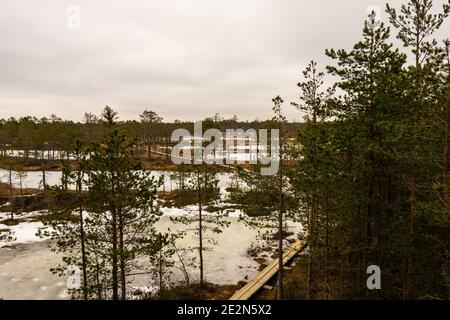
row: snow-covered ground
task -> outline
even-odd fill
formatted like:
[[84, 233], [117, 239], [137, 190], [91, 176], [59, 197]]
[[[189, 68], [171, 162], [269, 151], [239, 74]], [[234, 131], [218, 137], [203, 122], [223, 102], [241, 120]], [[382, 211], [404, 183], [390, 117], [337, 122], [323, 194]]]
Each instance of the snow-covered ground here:
[[[0, 294], [0, 298], [9, 299], [64, 299], [69, 298], [65, 290], [65, 279], [51, 274], [50, 269], [61, 262], [61, 257], [50, 250], [50, 242], [35, 235], [38, 230], [44, 227], [41, 222], [26, 221], [14, 226], [9, 227], [15, 240], [7, 243], [0, 243]], [[231, 224], [222, 233], [214, 236], [216, 243], [211, 250], [204, 252], [205, 270], [205, 279], [215, 284], [234, 284], [243, 279], [255, 276], [259, 265], [247, 253], [252, 243], [256, 242], [257, 231], [247, 226], [239, 217], [242, 212], [234, 211], [224, 218]], [[185, 208], [162, 208], [164, 214], [157, 223], [156, 228], [162, 232], [174, 232], [183, 230], [188, 227], [182, 224], [176, 224], [169, 219], [174, 216], [187, 216], [195, 214], [195, 206]], [[179, 249], [192, 248], [186, 258], [197, 256], [197, 239], [193, 232], [188, 232], [186, 236], [178, 241], [177, 245]], [[147, 288], [152, 286], [147, 276], [135, 276], [131, 278], [133, 287]], [[174, 281], [184, 280], [180, 271], [174, 270]], [[189, 268], [189, 272], [193, 279], [197, 278], [198, 270]], [[40, 212], [33, 212], [26, 215], [27, 219], [40, 214]], [[9, 228], [0, 224], [0, 229]], [[292, 226], [300, 232], [299, 226]]]
[[4, 229], [8, 228], [12, 234], [11, 234], [14, 240], [9, 242], [0, 242], [0, 248], [6, 245], [12, 245], [21, 244], [40, 241], [44, 241], [46, 239], [41, 238], [36, 235], [39, 229], [46, 228], [41, 222], [23, 222], [16, 225], [9, 227], [5, 225], [0, 224], [0, 229]]
[[[65, 279], [51, 274], [50, 269], [62, 261], [60, 256], [49, 249], [51, 242], [36, 236], [38, 229], [44, 227], [42, 223], [26, 220], [42, 213], [38, 212], [31, 212], [20, 218], [25, 218], [25, 222], [9, 227], [16, 239], [5, 246], [6, 242], [0, 243], [0, 298], [9, 299], [69, 299], [65, 289]], [[237, 210], [231, 212], [225, 218], [230, 224], [229, 228], [224, 228], [222, 233], [213, 235], [216, 243], [211, 250], [204, 251], [205, 280], [218, 284], [235, 284], [239, 281], [256, 275], [259, 265], [253, 258], [248, 255], [248, 250], [257, 239], [257, 230], [248, 227], [239, 217], [242, 213]], [[162, 208], [163, 215], [156, 225], [157, 230], [161, 232], [186, 230], [193, 227], [172, 222], [170, 218], [174, 216], [187, 216], [196, 214], [194, 206], [183, 208]], [[197, 239], [193, 231], [189, 231], [183, 239], [178, 240], [177, 245], [178, 249], [190, 248], [189, 257], [197, 257]], [[147, 276], [138, 276], [131, 277], [133, 287], [146, 288], [153, 287]], [[183, 280], [183, 276], [180, 271], [174, 270], [174, 281]], [[189, 272], [193, 279], [198, 278], [198, 270], [190, 268]], [[292, 224], [293, 231], [297, 233], [301, 231], [301, 224]], [[4, 225], [0, 225], [0, 229], [8, 228]]]
[[43, 230], [49, 231], [50, 229], [41, 222], [35, 220], [34, 218], [38, 217], [44, 213], [44, 211], [34, 211], [20, 214], [15, 214], [14, 218], [20, 221], [18, 224], [10, 226], [1, 223], [2, 220], [9, 219], [11, 216], [10, 212], [0, 212], [0, 229], [4, 230], [8, 229], [13, 239], [8, 241], [0, 241], [0, 248], [7, 246], [14, 246], [18, 244], [23, 244], [42, 241], [48, 240], [46, 238], [42, 238], [36, 235], [39, 230]]
[[48, 240], [24, 244], [20, 244], [13, 248], [8, 247], [0, 248], [0, 298], [7, 299], [67, 299], [71, 298], [67, 295], [65, 279], [59, 277], [50, 272], [50, 268], [55, 266], [61, 262], [61, 256], [51, 251]]
[[[38, 171], [31, 171], [26, 173], [26, 175], [22, 177], [22, 187], [34, 189], [42, 188], [42, 172]], [[163, 176], [164, 184], [158, 189], [162, 190], [169, 191], [176, 189], [176, 181], [171, 180], [171, 175], [174, 172], [168, 171], [150, 171], [151, 175], [158, 179]], [[46, 183], [51, 186], [60, 184], [62, 175], [61, 171], [46, 171]], [[228, 173], [218, 173], [219, 184], [219, 188], [224, 188], [228, 187], [231, 181], [232, 174]], [[9, 171], [4, 169], [0, 169], [0, 182], [9, 183]], [[19, 188], [20, 184], [20, 178], [17, 172], [12, 171], [12, 183], [15, 188]], [[68, 187], [75, 189], [75, 185], [73, 185]]]
[[[231, 146], [222, 150], [223, 151], [217, 150], [212, 157], [206, 157], [209, 159], [215, 159], [224, 161], [227, 160], [245, 162], [254, 161], [258, 158], [257, 151], [266, 152], [267, 146], [260, 145], [258, 148], [256, 144], [252, 146], [246, 145]], [[43, 151], [39, 150], [28, 150], [28, 158], [41, 159], [65, 159], [76, 160], [75, 156], [72, 154], [67, 155], [65, 152], [46, 150]], [[25, 157], [25, 150], [5, 150], [5, 155], [13, 157]], [[194, 148], [190, 146], [186, 146], [181, 148], [184, 152], [191, 154], [193, 153]], [[166, 153], [165, 147], [160, 147], [160, 153]]]
[[[31, 221], [30, 218], [40, 215], [42, 212], [31, 212], [19, 216], [21, 220], [26, 220], [14, 226], [7, 226], [0, 223], [0, 229], [9, 229], [14, 240], [8, 242], [0, 241], [0, 298], [7, 299], [66, 299], [70, 298], [66, 291], [66, 287], [65, 280], [58, 277], [50, 272], [50, 268], [58, 265], [61, 261], [61, 257], [52, 251], [46, 238], [41, 238], [36, 235], [39, 229], [48, 229], [41, 222]], [[1, 213], [0, 220], [9, 217], [9, 213]]]
[[[45, 225], [32, 219], [43, 212], [31, 212], [18, 216], [22, 222], [14, 226], [8, 227], [1, 224], [2, 219], [9, 218], [9, 213], [0, 213], [0, 230], [9, 228], [15, 240], [8, 242], [0, 242], [0, 298], [9, 299], [68, 299], [65, 288], [65, 279], [57, 277], [50, 272], [50, 268], [54, 267], [61, 262], [61, 257], [49, 249], [51, 241], [37, 237], [36, 232]], [[212, 235], [217, 243], [209, 250], [204, 252], [205, 279], [215, 284], [235, 284], [241, 280], [255, 276], [259, 265], [253, 258], [248, 255], [248, 251], [257, 239], [257, 230], [250, 228], [240, 217], [244, 214], [239, 210], [228, 210], [224, 218], [230, 223], [229, 227], [224, 229], [222, 233]], [[176, 216], [190, 216], [198, 214], [196, 206], [187, 206], [183, 208], [161, 208], [163, 215], [155, 227], [162, 232], [168, 231], [175, 232], [194, 227], [174, 223], [170, 218]], [[193, 231], [189, 231], [183, 239], [178, 240], [177, 245], [179, 249], [191, 248], [189, 255], [193, 257], [198, 256], [197, 239]], [[42, 180], [42, 172], [29, 172], [23, 181], [23, 188], [39, 188]], [[151, 174], [157, 178], [163, 176], [165, 182], [161, 190], [169, 191], [176, 189], [176, 182], [172, 181], [170, 176], [172, 172], [158, 171], [152, 171]], [[225, 187], [230, 186], [233, 174], [221, 173], [218, 176], [222, 203], [226, 195]], [[147, 288], [152, 287], [147, 276], [135, 276], [132, 280], [132, 287]], [[46, 176], [47, 182], [51, 185], [60, 184], [61, 172], [51, 171]], [[7, 182], [8, 176], [8, 171], [0, 169], [0, 181]], [[302, 229], [301, 224], [290, 224], [296, 236]], [[183, 276], [180, 271], [174, 270], [174, 280], [183, 280]], [[198, 270], [189, 269], [191, 275], [195, 280], [198, 275]], [[18, 176], [13, 174], [14, 185], [18, 186]], [[204, 212], [205, 215], [214, 215], [215, 213]]]

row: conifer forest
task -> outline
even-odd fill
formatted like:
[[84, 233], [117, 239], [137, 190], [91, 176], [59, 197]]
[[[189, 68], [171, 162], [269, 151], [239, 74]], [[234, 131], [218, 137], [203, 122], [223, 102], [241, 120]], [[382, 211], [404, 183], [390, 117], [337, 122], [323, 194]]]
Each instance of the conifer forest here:
[[[100, 10], [97, 5], [83, 0], [68, 9], [55, 0], [24, 12], [22, 0], [0, 4], [0, 34], [5, 42], [0, 47], [0, 138], [0, 300], [24, 300], [397, 300], [450, 299], [450, 41], [450, 1], [415, 0], [375, 1], [376, 6], [352, 0], [354, 8], [331, 0], [309, 1], [150, 1], [139, 4], [114, 3]], [[24, 38], [13, 37], [12, 28]], [[44, 12], [55, 5], [53, 13]]]

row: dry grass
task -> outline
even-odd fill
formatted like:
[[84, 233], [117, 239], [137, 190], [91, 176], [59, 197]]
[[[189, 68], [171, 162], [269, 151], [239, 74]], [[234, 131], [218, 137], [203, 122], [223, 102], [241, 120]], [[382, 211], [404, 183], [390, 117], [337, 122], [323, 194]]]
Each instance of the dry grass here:
[[[9, 194], [10, 190], [9, 189], [9, 185], [5, 183], [0, 183], [0, 198], [9, 198]], [[29, 188], [25, 188], [21, 191], [23, 191], [23, 195], [29, 195], [37, 193], [39, 191], [36, 189]], [[14, 188], [13, 187], [12, 192], [13, 196], [20, 196], [21, 194], [20, 189]]]
[[230, 298], [235, 292], [238, 288], [238, 286], [232, 285], [218, 285], [206, 283], [202, 287], [198, 284], [193, 284], [189, 286], [181, 285], [177, 286], [165, 291], [160, 293], [157, 297], [142, 297], [145, 299], [174, 300], [226, 300]]

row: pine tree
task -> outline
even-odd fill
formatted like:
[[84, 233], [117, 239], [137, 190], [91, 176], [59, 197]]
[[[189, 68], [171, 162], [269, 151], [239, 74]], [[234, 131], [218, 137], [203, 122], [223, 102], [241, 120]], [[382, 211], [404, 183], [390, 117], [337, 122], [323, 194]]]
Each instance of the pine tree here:
[[170, 283], [173, 273], [171, 268], [173, 268], [175, 264], [174, 256], [176, 251], [172, 244], [172, 239], [170, 234], [166, 233], [156, 233], [146, 244], [143, 250], [144, 250], [149, 258], [149, 264], [150, 268], [146, 268], [150, 275], [152, 280], [157, 286], [159, 294], [163, 293], [163, 291], [169, 288], [168, 283]]
[[8, 168], [9, 194], [10, 219], [13, 220], [14, 218], [15, 207], [13, 195], [13, 182], [12, 177], [13, 167], [11, 159], [8, 162]]
[[104, 226], [106, 236], [104, 244], [108, 251], [111, 266], [112, 292], [112, 300], [118, 300], [120, 287], [120, 298], [124, 300], [127, 296], [127, 273], [132, 267], [132, 262], [139, 250], [139, 243], [149, 234], [153, 234], [153, 224], [158, 220], [159, 210], [155, 204], [157, 188], [162, 182], [156, 180], [147, 172], [142, 171], [140, 164], [133, 162], [133, 151], [136, 141], [129, 141], [126, 135], [115, 128], [116, 113], [110, 108], [106, 107], [103, 113], [103, 117], [107, 130], [106, 136], [98, 143], [94, 147], [90, 155], [89, 190], [89, 208], [95, 213], [92, 218], [93, 223], [100, 226]]
[[375, 264], [385, 268], [392, 268], [386, 260], [380, 259], [386, 250], [397, 246], [393, 246], [384, 220], [390, 216], [389, 207], [385, 201], [384, 187], [392, 177], [395, 145], [391, 142], [399, 139], [395, 126], [401, 114], [399, 108], [402, 104], [402, 67], [407, 58], [389, 43], [389, 30], [382, 23], [375, 28], [366, 20], [363, 32], [363, 40], [357, 43], [349, 53], [344, 50], [327, 50], [326, 55], [338, 61], [337, 66], [328, 66], [327, 68], [331, 75], [339, 76], [337, 86], [344, 94], [329, 103], [330, 114], [336, 117], [335, 125], [336, 131], [332, 143], [335, 147], [336, 159], [342, 175], [336, 185], [339, 190], [335, 214], [342, 224], [340, 241], [344, 240], [341, 257], [345, 262], [346, 267], [340, 272], [350, 275], [344, 292], [356, 287], [356, 292], [350, 293], [360, 297], [368, 294], [363, 280], [367, 266]]
[[163, 119], [159, 116], [158, 116], [156, 112], [149, 110], [144, 110], [140, 116], [142, 128], [144, 139], [145, 144], [147, 145], [148, 159], [152, 158], [151, 157], [151, 148], [155, 143], [155, 134], [156, 134], [154, 126], [156, 123], [160, 123]]
[[[82, 282], [80, 287], [71, 290], [74, 298], [93, 299], [127, 299], [127, 274], [135, 268], [135, 259], [142, 254], [142, 244], [150, 242], [155, 234], [153, 225], [158, 219], [159, 211], [156, 205], [156, 192], [161, 182], [143, 171], [139, 163], [133, 162], [133, 149], [135, 141], [128, 139], [126, 134], [117, 130], [115, 121], [116, 113], [107, 107], [104, 112], [105, 135], [101, 141], [84, 145], [78, 141], [73, 149], [77, 161], [77, 168], [73, 169], [65, 165], [61, 186], [50, 187], [51, 203], [47, 223], [53, 227], [53, 231], [44, 231], [42, 235], [49, 235], [57, 242], [53, 250], [64, 254], [63, 263], [51, 270], [62, 276], [75, 267], [81, 268]], [[75, 194], [68, 189], [68, 185], [76, 185]], [[63, 205], [59, 205], [62, 199]]]
[[[88, 300], [88, 284], [87, 267], [88, 263], [87, 258], [88, 253], [86, 251], [86, 234], [84, 224], [85, 219], [84, 216], [84, 208], [85, 198], [83, 194], [83, 181], [85, 177], [86, 171], [87, 159], [89, 151], [83, 143], [77, 140], [74, 147], [74, 153], [78, 166], [77, 170], [75, 171], [73, 176], [71, 177], [76, 184], [76, 200], [78, 207], [79, 229], [81, 253], [81, 264], [82, 268], [83, 284], [82, 288], [84, 300]], [[66, 175], [71, 175], [68, 171]]]
[[285, 184], [285, 178], [283, 169], [284, 153], [284, 124], [286, 121], [286, 117], [282, 114], [282, 108], [283, 100], [279, 95], [271, 101], [274, 103], [273, 108], [275, 115], [273, 119], [277, 123], [279, 130], [279, 141], [277, 141], [279, 150], [279, 157], [277, 160], [279, 164], [277, 187], [278, 187], [278, 209], [277, 207], [278, 219], [278, 268], [277, 293], [278, 300], [282, 300], [284, 296], [284, 282], [283, 284], [284, 273], [283, 252], [284, 254], [283, 243], [284, 230], [283, 228], [284, 224], [285, 198], [284, 200]]
[[[428, 41], [435, 31], [439, 29], [449, 12], [450, 8], [450, 1], [443, 5], [442, 13], [432, 14], [433, 4], [431, 0], [410, 0], [407, 4], [401, 5], [400, 14], [388, 4], [386, 9], [391, 23], [398, 31], [398, 38], [403, 42], [404, 46], [410, 48], [414, 58], [414, 65], [409, 68], [410, 82], [410, 87], [407, 99], [409, 122], [410, 145], [408, 150], [410, 159], [409, 184], [411, 194], [410, 217], [410, 241], [412, 248], [417, 239], [417, 212], [424, 200], [423, 195], [417, 194], [423, 189], [421, 185], [429, 185], [429, 181], [424, 181], [420, 178], [428, 174], [429, 161], [426, 156], [426, 140], [422, 138], [427, 136], [426, 120], [429, 116], [430, 106], [427, 100], [427, 93], [428, 85], [426, 79], [429, 71], [428, 62], [434, 48], [437, 44], [436, 40]], [[405, 262], [406, 272], [405, 270], [404, 298], [407, 299], [416, 296], [410, 289], [414, 286], [411, 279], [411, 274], [414, 268], [413, 253], [411, 250]]]
[[275, 115], [268, 124], [268, 127], [279, 130], [279, 137], [271, 142], [276, 144], [276, 154], [270, 154], [269, 156], [272, 160], [279, 162], [279, 171], [274, 175], [260, 175], [258, 171], [260, 170], [262, 164], [256, 164], [252, 171], [238, 168], [239, 182], [235, 183], [237, 187], [231, 189], [230, 197], [230, 201], [237, 204], [248, 217], [242, 217], [249, 227], [254, 228], [258, 233], [257, 242], [253, 244], [251, 250], [253, 254], [257, 254], [268, 247], [275, 250], [278, 263], [277, 298], [284, 299], [283, 264], [283, 254], [284, 248], [290, 241], [289, 237], [290, 233], [288, 226], [288, 221], [292, 221], [297, 210], [294, 204], [291, 196], [287, 194], [287, 190], [290, 189], [284, 168], [284, 164], [286, 156], [286, 148], [285, 129], [286, 119], [282, 111], [282, 106], [283, 100], [279, 95], [272, 100], [273, 104], [273, 111]]
[[[70, 291], [74, 299], [80, 298], [85, 300], [92, 299], [107, 299], [106, 291], [109, 286], [107, 278], [107, 264], [103, 248], [98, 245], [99, 235], [102, 231], [100, 227], [94, 223], [89, 214], [85, 211], [88, 207], [86, 190], [88, 183], [89, 152], [88, 144], [76, 140], [74, 147], [74, 154], [76, 161], [76, 168], [72, 168], [67, 162], [63, 162], [61, 185], [48, 187], [49, 201], [49, 211], [44, 222], [52, 228], [38, 231], [43, 236], [49, 237], [56, 242], [52, 250], [63, 255], [63, 263], [50, 269], [53, 273], [66, 277], [77, 267], [81, 272], [81, 282], [78, 288], [74, 287]], [[70, 191], [69, 186], [75, 186], [75, 192]]]
[[229, 222], [223, 219], [223, 214], [219, 212], [208, 212], [208, 206], [213, 204], [220, 198], [220, 194], [218, 186], [218, 180], [216, 174], [213, 170], [209, 170], [207, 165], [196, 165], [194, 172], [190, 173], [190, 176], [187, 180], [186, 189], [196, 193], [196, 198], [197, 212], [195, 217], [171, 217], [171, 221], [187, 225], [196, 224], [193, 228], [188, 228], [183, 234], [185, 235], [187, 231], [194, 231], [198, 238], [198, 254], [199, 282], [200, 286], [204, 286], [204, 252], [210, 249], [210, 245], [216, 244], [216, 241], [207, 234], [214, 234], [223, 233], [222, 229], [229, 226]]
[[334, 92], [333, 87], [326, 91], [323, 90], [323, 83], [324, 73], [317, 70], [317, 62], [311, 61], [303, 72], [304, 82], [300, 82], [297, 86], [302, 90], [299, 99], [299, 103], [293, 102], [290, 104], [305, 114], [305, 120], [307, 125], [304, 134], [301, 134], [298, 141], [303, 147], [297, 156], [299, 162], [298, 167], [291, 175], [291, 183], [299, 194], [301, 199], [306, 203], [307, 219], [306, 219], [309, 248], [308, 259], [308, 266], [306, 286], [306, 299], [311, 298], [312, 284], [314, 264], [314, 256], [316, 244], [320, 235], [315, 231], [319, 226], [320, 214], [327, 213], [325, 206], [319, 207], [319, 198], [321, 185], [320, 176], [320, 162], [324, 162], [322, 148], [320, 136], [324, 128], [324, 121], [327, 117], [326, 110], [326, 102], [330, 99]]
[[25, 208], [24, 189], [24, 184], [23, 186], [24, 180], [27, 177], [28, 173], [25, 169], [23, 162], [18, 162], [16, 166], [16, 178], [18, 179], [19, 183], [19, 187], [21, 202], [21, 211], [23, 212]]

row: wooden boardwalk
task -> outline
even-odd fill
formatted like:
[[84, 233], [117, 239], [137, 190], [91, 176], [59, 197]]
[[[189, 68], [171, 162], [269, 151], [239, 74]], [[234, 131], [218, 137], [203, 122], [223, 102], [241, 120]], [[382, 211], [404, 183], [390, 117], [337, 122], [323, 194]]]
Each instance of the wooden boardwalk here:
[[[252, 296], [270, 280], [278, 271], [279, 267], [279, 262], [276, 258], [272, 263], [262, 270], [255, 278], [250, 281], [243, 287], [234, 294], [229, 300], [248, 300]], [[283, 265], [290, 261], [296, 254], [306, 246], [306, 240], [298, 240], [289, 248], [283, 253]]]

